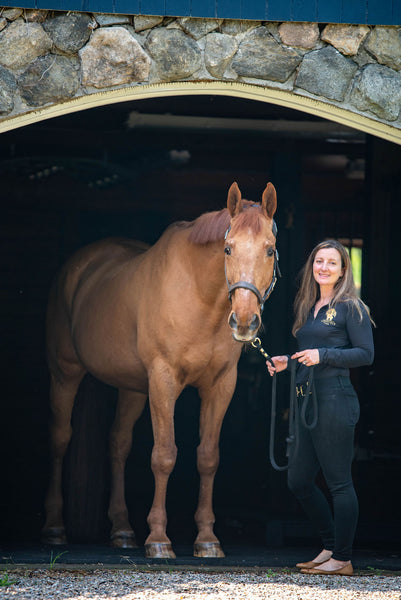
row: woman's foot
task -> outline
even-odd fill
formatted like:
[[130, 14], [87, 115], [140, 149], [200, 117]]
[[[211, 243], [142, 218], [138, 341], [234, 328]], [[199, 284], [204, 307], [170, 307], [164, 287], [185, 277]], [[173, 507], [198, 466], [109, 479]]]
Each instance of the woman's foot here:
[[300, 572], [307, 574], [315, 574], [338, 575], [347, 575], [349, 576], [353, 574], [353, 567], [350, 561], [341, 561], [331, 558], [317, 567], [311, 568], [302, 568]]
[[320, 565], [324, 563], [330, 559], [332, 555], [332, 551], [331, 551], [324, 549], [311, 561], [296, 564], [296, 567], [302, 569], [310, 569]]

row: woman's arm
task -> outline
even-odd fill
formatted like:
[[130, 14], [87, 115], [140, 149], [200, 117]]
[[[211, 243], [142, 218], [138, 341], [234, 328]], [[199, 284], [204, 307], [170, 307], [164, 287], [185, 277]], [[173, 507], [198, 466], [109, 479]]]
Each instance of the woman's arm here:
[[319, 359], [321, 363], [336, 367], [350, 368], [363, 366], [372, 364], [374, 357], [374, 349], [372, 327], [369, 316], [365, 308], [361, 305], [362, 315], [362, 322], [356, 309], [349, 304], [346, 319], [346, 327], [351, 346], [351, 348], [319, 348]]

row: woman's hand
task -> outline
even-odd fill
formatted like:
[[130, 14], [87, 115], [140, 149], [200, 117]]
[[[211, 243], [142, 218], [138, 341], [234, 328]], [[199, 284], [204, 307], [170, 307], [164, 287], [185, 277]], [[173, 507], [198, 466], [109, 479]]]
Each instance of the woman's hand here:
[[288, 364], [288, 357], [285, 355], [281, 356], [275, 356], [270, 359], [274, 362], [274, 367], [267, 359], [266, 363], [269, 374], [272, 376], [276, 373], [277, 373], [286, 369]]
[[299, 363], [301, 363], [309, 367], [318, 364], [320, 361], [319, 353], [318, 349], [307, 349], [296, 353], [291, 356], [291, 359], [297, 359]]

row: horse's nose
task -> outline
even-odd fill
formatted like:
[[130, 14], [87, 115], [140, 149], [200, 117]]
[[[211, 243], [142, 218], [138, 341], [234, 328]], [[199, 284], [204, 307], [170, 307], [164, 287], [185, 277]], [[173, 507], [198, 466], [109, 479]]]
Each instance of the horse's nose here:
[[234, 311], [230, 313], [229, 321], [229, 325], [232, 330], [236, 331], [241, 330], [245, 333], [246, 329], [250, 332], [254, 332], [258, 330], [261, 324], [261, 320], [259, 314], [254, 314], [251, 319], [249, 323], [245, 324], [246, 323], [239, 323], [237, 315]]
[[237, 317], [235, 312], [231, 312], [229, 319], [229, 325], [231, 329], [235, 330], [238, 328], [238, 324]]
[[256, 331], [259, 329], [261, 322], [259, 315], [255, 314], [254, 315], [251, 320], [249, 327], [250, 331]]

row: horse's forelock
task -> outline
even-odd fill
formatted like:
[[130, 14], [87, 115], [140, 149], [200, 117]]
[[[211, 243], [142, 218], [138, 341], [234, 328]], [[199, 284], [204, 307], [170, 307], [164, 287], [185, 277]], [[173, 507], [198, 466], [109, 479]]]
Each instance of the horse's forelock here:
[[235, 234], [238, 231], [244, 228], [252, 230], [255, 234], [259, 234], [262, 229], [262, 224], [265, 219], [265, 217], [262, 212], [261, 206], [260, 204], [256, 204], [250, 201], [243, 201], [243, 209], [235, 219], [232, 225], [231, 233]]
[[220, 211], [209, 212], [202, 215], [195, 220], [192, 225], [192, 230], [189, 236], [190, 241], [196, 244], [205, 244], [211, 242], [215, 242], [223, 239], [224, 235], [230, 224], [230, 216], [227, 208]]

